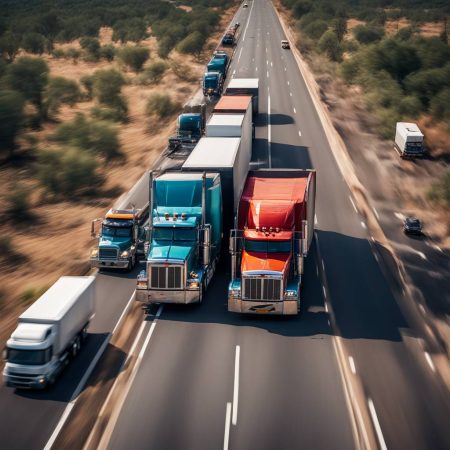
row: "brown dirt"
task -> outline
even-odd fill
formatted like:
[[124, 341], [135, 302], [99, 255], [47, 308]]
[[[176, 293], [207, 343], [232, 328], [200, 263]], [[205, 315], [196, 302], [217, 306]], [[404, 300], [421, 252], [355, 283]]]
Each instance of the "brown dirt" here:
[[[181, 80], [171, 70], [167, 71], [160, 83], [154, 86], [141, 86], [134, 83], [136, 76], [133, 72], [123, 71], [129, 82], [122, 91], [129, 103], [129, 123], [118, 126], [121, 145], [126, 157], [126, 162], [110, 164], [103, 171], [106, 179], [99, 196], [86, 202], [79, 199], [55, 203], [44, 200], [43, 192], [26, 166], [20, 167], [9, 164], [0, 167], [0, 179], [5, 180], [0, 185], [0, 200], [5, 204], [7, 196], [13, 185], [13, 180], [18, 180], [32, 190], [32, 212], [36, 220], [19, 226], [5, 215], [0, 213], [0, 236], [11, 236], [15, 252], [26, 257], [25, 263], [13, 266], [7, 261], [0, 259], [0, 348], [10, 334], [18, 316], [30, 303], [21, 300], [25, 289], [39, 289], [52, 285], [61, 275], [78, 275], [86, 273], [89, 268], [89, 250], [95, 244], [90, 235], [90, 223], [93, 218], [102, 217], [120, 194], [129, 190], [158, 157], [166, 145], [167, 139], [174, 131], [176, 114], [164, 121], [148, 118], [145, 114], [146, 100], [152, 92], [168, 92], [183, 105], [198, 89], [204, 65], [208, 56], [207, 52], [220, 38], [223, 29], [227, 26], [235, 11], [235, 6], [223, 14], [218, 30], [207, 42], [205, 53], [199, 60], [190, 56], [182, 58], [192, 72], [192, 81]], [[43, 55], [49, 65], [52, 74], [78, 80], [82, 75], [91, 74], [97, 69], [114, 67], [124, 70], [115, 62], [87, 62], [83, 60], [57, 59], [47, 55]], [[60, 123], [72, 119], [78, 111], [88, 114], [94, 102], [80, 102], [72, 108], [67, 106], [62, 107], [56, 119]], [[56, 129], [57, 123], [45, 123], [42, 131], [27, 133], [39, 138], [38, 152], [44, 150], [50, 145], [44, 139]], [[151, 54], [148, 64], [156, 59], [156, 38], [150, 37], [139, 44], [149, 47]], [[110, 43], [112, 30], [105, 26], [100, 32], [101, 43]], [[171, 52], [170, 59], [182, 60], [179, 54]], [[66, 45], [74, 48], [79, 45], [76, 41]]]

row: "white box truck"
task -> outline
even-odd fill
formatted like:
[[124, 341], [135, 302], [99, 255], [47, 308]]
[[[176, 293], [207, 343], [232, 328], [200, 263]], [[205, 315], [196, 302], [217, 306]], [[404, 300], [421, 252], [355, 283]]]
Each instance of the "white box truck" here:
[[248, 171], [251, 157], [251, 140], [249, 144], [244, 144], [240, 138], [226, 137], [204, 137], [199, 142], [185, 162], [182, 167], [182, 171], [212, 171], [220, 173], [222, 185], [223, 211], [223, 224], [224, 236], [228, 236], [228, 231], [231, 227], [235, 216]]
[[225, 95], [251, 95], [252, 97], [253, 108], [253, 112], [255, 115], [258, 114], [259, 108], [259, 78], [232, 78], [228, 84], [225, 91]]
[[68, 363], [70, 359], [78, 354], [81, 345], [87, 336], [87, 327], [94, 313], [94, 288], [95, 276], [63, 276], [51, 287], [18, 318], [18, 326], [7, 342], [5, 353], [6, 362], [3, 373], [4, 381], [7, 386], [21, 388], [44, 388], [48, 385], [53, 383], [58, 375]]
[[418, 127], [415, 123], [398, 122], [396, 125], [395, 146], [401, 157], [413, 157], [422, 156], [425, 150], [423, 144], [424, 136]]

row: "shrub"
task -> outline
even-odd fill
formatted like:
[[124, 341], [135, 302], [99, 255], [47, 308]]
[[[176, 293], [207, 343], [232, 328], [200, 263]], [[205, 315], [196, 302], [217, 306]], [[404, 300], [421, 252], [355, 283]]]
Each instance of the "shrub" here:
[[166, 37], [161, 38], [158, 43], [158, 56], [161, 58], [166, 59], [168, 56], [174, 45], [171, 38], [166, 36]]
[[185, 64], [178, 61], [173, 60], [172, 62], [171, 60], [170, 66], [175, 75], [180, 79], [184, 81], [194, 81], [196, 78], [189, 66]]
[[309, 37], [312, 39], [317, 40], [327, 31], [328, 27], [328, 25], [326, 21], [322, 20], [319, 19], [312, 22], [307, 25], [303, 28], [303, 32]]
[[169, 67], [167, 63], [163, 61], [155, 61], [147, 67], [142, 75], [142, 79], [144, 83], [158, 83], [168, 68]]
[[56, 114], [59, 110], [60, 106], [64, 103], [72, 106], [80, 99], [80, 91], [78, 83], [76, 81], [67, 79], [63, 77], [51, 77], [46, 89], [46, 100], [49, 113]]
[[433, 117], [439, 120], [450, 120], [450, 87], [447, 87], [438, 92], [431, 100], [430, 105], [430, 110]]
[[83, 114], [78, 114], [73, 120], [62, 124], [57, 127], [55, 132], [51, 137], [52, 140], [59, 143], [68, 145], [92, 152], [107, 159], [115, 158], [123, 155], [122, 154], [118, 137], [118, 132], [116, 128], [107, 122], [96, 120], [88, 120]]
[[143, 39], [147, 36], [147, 26], [145, 20], [136, 16], [135, 18], [131, 18], [117, 21], [113, 27], [113, 35], [112, 37], [114, 41], [120, 41], [123, 43], [130, 41], [138, 42]]
[[127, 46], [120, 49], [117, 53], [118, 58], [126, 65], [136, 72], [140, 72], [144, 64], [148, 59], [150, 55], [149, 49], [145, 47], [133, 46]]
[[339, 42], [338, 38], [333, 30], [327, 30], [322, 36], [319, 41], [318, 46], [321, 52], [325, 53], [332, 61], [340, 61], [342, 57], [342, 51]]
[[8, 150], [12, 152], [15, 146], [16, 139], [24, 123], [24, 100], [23, 95], [15, 91], [0, 91], [0, 151]]
[[51, 53], [52, 57], [56, 58], [57, 59], [66, 58], [66, 53], [63, 49], [57, 48], [55, 49], [53, 49]]
[[98, 39], [93, 37], [82, 37], [80, 40], [80, 45], [85, 52], [86, 52], [88, 57], [93, 60], [98, 60], [100, 53], [100, 43]]
[[31, 215], [30, 212], [30, 190], [14, 182], [7, 197], [7, 201], [8, 205], [6, 211], [13, 219], [18, 221], [25, 220], [29, 219]]
[[114, 69], [107, 70], [97, 70], [93, 76], [93, 93], [100, 103], [107, 105], [114, 105], [121, 91], [122, 86], [125, 84], [125, 80], [122, 74], [118, 71]]
[[337, 17], [334, 21], [333, 26], [333, 30], [335, 33], [337, 37], [339, 42], [342, 42], [344, 37], [347, 32], [347, 18], [345, 17]]
[[99, 54], [100, 58], [102, 58], [108, 61], [112, 61], [114, 59], [116, 50], [114, 46], [110, 44], [108, 44], [100, 47]]
[[358, 25], [353, 29], [353, 33], [357, 41], [362, 44], [369, 44], [381, 40], [384, 35], [384, 31], [383, 28], [369, 25]]
[[58, 196], [68, 197], [77, 194], [83, 194], [92, 190], [94, 186], [98, 185], [101, 180], [97, 172], [98, 164], [94, 156], [83, 150], [76, 147], [68, 147], [60, 150], [53, 150], [40, 153], [38, 160], [37, 172], [37, 176], [42, 185], [48, 192]]
[[146, 108], [146, 112], [149, 116], [154, 114], [161, 118], [167, 117], [175, 112], [180, 108], [180, 104], [178, 102], [174, 102], [168, 94], [161, 94], [155, 93], [150, 96], [147, 102]]
[[12, 243], [12, 239], [11, 236], [7, 235], [2, 235], [0, 238], [0, 256], [7, 255], [9, 255], [14, 252]]
[[181, 53], [188, 54], [192, 54], [198, 57], [202, 51], [206, 36], [202, 34], [198, 31], [194, 31], [181, 41], [177, 46], [177, 50]]
[[85, 75], [80, 78], [80, 82], [83, 87], [85, 90], [85, 94], [84, 94], [87, 100], [91, 100], [93, 96], [93, 89], [94, 79], [93, 75]]
[[40, 287], [30, 287], [25, 289], [22, 293], [20, 297], [20, 299], [21, 303], [25, 306], [32, 304], [34, 302], [40, 297], [48, 290], [48, 286], [42, 286]]
[[292, 12], [295, 18], [299, 18], [310, 11], [312, 7], [312, 2], [308, 0], [298, 0], [291, 6], [292, 8]]
[[7, 61], [12, 62], [15, 58], [19, 50], [20, 40], [19, 36], [15, 35], [10, 31], [5, 32], [0, 38], [0, 55], [4, 57]]
[[66, 57], [72, 59], [74, 62], [80, 57], [81, 53], [79, 49], [72, 47], [71, 47], [67, 49], [65, 55]]
[[46, 41], [44, 36], [38, 33], [33, 32], [29, 32], [24, 35], [22, 39], [22, 47], [27, 51], [31, 53], [40, 55], [45, 52]]
[[23, 94], [24, 98], [32, 103], [38, 110], [42, 118], [46, 117], [44, 101], [44, 92], [48, 82], [49, 67], [43, 59], [39, 58], [25, 56], [20, 58], [14, 63], [9, 66], [5, 77], [7, 85], [13, 89]]
[[92, 116], [98, 119], [109, 121], [126, 123], [128, 120], [128, 105], [126, 99], [122, 96], [117, 96], [115, 101], [111, 103], [107, 106], [101, 106], [103, 107], [96, 106], [91, 109]]
[[340, 70], [341, 75], [347, 83], [351, 84], [356, 82], [357, 78], [360, 73], [360, 65], [357, 57], [353, 57], [341, 63]]
[[387, 108], [389, 109], [382, 109], [374, 111], [376, 117], [378, 121], [377, 132], [383, 139], [392, 139], [395, 133], [395, 125], [401, 118], [395, 109]]
[[399, 103], [398, 110], [400, 114], [411, 117], [415, 118], [419, 116], [423, 108], [421, 101], [417, 97], [413, 95], [409, 95], [402, 98]]

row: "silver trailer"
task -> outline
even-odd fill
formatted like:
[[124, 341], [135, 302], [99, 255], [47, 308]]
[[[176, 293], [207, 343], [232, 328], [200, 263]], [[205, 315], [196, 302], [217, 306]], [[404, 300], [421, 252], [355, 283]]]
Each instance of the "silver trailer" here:
[[3, 373], [5, 385], [13, 387], [22, 388], [35, 388], [42, 389], [54, 382], [57, 376], [69, 362], [70, 358], [77, 355], [83, 342], [87, 336], [87, 327], [94, 313], [94, 289], [95, 277], [73, 277], [63, 276], [18, 318], [18, 325], [8, 341], [5, 351], [6, 364]]
[[232, 78], [228, 84], [225, 91], [225, 95], [252, 95], [253, 113], [258, 115], [259, 107], [259, 78]]
[[424, 139], [424, 136], [418, 127], [415, 123], [398, 122], [396, 125], [395, 144], [396, 149], [402, 157], [413, 157], [422, 156], [425, 150], [423, 143]]

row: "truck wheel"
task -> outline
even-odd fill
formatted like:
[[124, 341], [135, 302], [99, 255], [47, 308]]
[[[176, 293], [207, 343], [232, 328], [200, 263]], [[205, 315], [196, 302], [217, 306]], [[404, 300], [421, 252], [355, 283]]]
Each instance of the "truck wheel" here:
[[81, 337], [77, 336], [74, 341], [72, 345], [71, 354], [72, 358], [75, 358], [79, 352], [80, 348], [80, 338]]
[[130, 257], [128, 261], [128, 265], [127, 266], [126, 271], [129, 272], [132, 270], [134, 266], [134, 262], [133, 257]]

